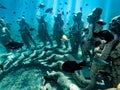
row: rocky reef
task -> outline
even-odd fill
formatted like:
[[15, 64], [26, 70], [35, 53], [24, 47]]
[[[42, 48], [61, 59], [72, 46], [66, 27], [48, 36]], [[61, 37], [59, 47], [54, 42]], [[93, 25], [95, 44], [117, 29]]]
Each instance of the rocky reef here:
[[[46, 74], [46, 71], [53, 71], [53, 69], [48, 67], [47, 68], [47, 64], [49, 65], [53, 62], [57, 62], [59, 59], [59, 61], [64, 60], [64, 55], [69, 53], [69, 49], [64, 48], [60, 49], [55, 47], [48, 47], [50, 46], [42, 47], [42, 46], [38, 48], [31, 48], [30, 50], [24, 49], [18, 50], [13, 53], [6, 54], [2, 54], [0, 57], [1, 64], [3, 65], [3, 70], [0, 71], [0, 90], [33, 90], [40, 90], [40, 89], [42, 86], [43, 81], [42, 77]], [[60, 86], [53, 82], [51, 82], [55, 84], [52, 86], [56, 88], [53, 90], [59, 90], [58, 87], [60, 88]], [[57, 67], [56, 70], [58, 70]], [[42, 88], [41, 90], [43, 90]]]

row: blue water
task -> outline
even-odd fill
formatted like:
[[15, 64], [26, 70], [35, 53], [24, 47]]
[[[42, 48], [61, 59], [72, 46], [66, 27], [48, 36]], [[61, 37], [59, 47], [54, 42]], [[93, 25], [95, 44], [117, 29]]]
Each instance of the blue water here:
[[[17, 31], [18, 29], [18, 25], [16, 23], [17, 18], [22, 16], [23, 15], [25, 16], [27, 21], [28, 21], [31, 26], [37, 28], [38, 22], [37, 24], [36, 18], [40, 16], [38, 15], [42, 15], [45, 14], [44, 11], [45, 10], [52, 7], [53, 9], [53, 13], [51, 14], [48, 13], [46, 18], [49, 23], [49, 30], [50, 32], [52, 31], [53, 17], [59, 12], [56, 10], [63, 8], [63, 10], [60, 10], [65, 12], [70, 11], [70, 13], [64, 15], [61, 17], [65, 19], [64, 20], [67, 24], [67, 22], [72, 23], [71, 17], [72, 17], [73, 12], [77, 12], [81, 9], [79, 8], [82, 7], [83, 17], [85, 24], [87, 24], [86, 19], [88, 14], [92, 12], [92, 10], [96, 7], [101, 7], [103, 9], [102, 18], [104, 20], [107, 22], [108, 22], [115, 16], [120, 14], [120, 9], [119, 4], [120, 6], [120, 1], [118, 0], [0, 0], [0, 4], [1, 4], [7, 8], [8, 9], [1, 9], [0, 7], [0, 17], [5, 16], [5, 21], [13, 24], [12, 27], [12, 31]], [[39, 9], [38, 7], [40, 3], [44, 3], [45, 5], [45, 6], [44, 10]], [[13, 12], [16, 12], [16, 14], [13, 14]], [[67, 4], [64, 3], [67, 2]]]
[[[38, 18], [42, 15], [47, 15], [45, 19], [47, 20], [48, 24], [48, 31], [51, 36], [52, 36], [53, 32], [54, 16], [56, 16], [58, 14], [58, 10], [60, 10], [60, 12], [64, 12], [64, 16], [63, 14], [62, 17], [65, 23], [64, 28], [65, 33], [67, 34], [69, 31], [69, 29], [68, 29], [72, 24], [73, 22], [72, 17], [73, 13], [80, 11], [81, 6], [82, 8], [82, 13], [83, 13], [82, 17], [85, 23], [85, 27], [88, 23], [87, 22], [87, 18], [88, 14], [90, 14], [94, 8], [99, 7], [100, 7], [103, 9], [103, 13], [102, 13], [101, 17], [107, 24], [105, 27], [105, 29], [107, 29], [109, 23], [113, 17], [120, 15], [120, 0], [0, 0], [0, 7], [1, 5], [7, 8], [0, 8], [0, 15], [1, 19], [3, 17], [5, 21], [5, 23], [11, 23], [11, 28], [10, 32], [12, 35], [12, 39], [13, 37], [15, 41], [19, 41], [22, 42], [19, 32], [18, 33], [19, 28], [18, 24], [16, 22], [17, 19], [23, 17], [21, 16], [25, 16], [27, 22], [29, 23], [30, 27], [32, 27], [36, 29], [30, 33], [32, 34], [32, 35], [36, 42], [39, 43], [39, 42], [36, 37], [38, 33], [37, 32], [38, 25], [37, 18]], [[5, 52], [6, 52], [4, 47], [1, 46], [1, 43], [0, 45], [0, 52], [1, 54]], [[45, 10], [49, 8], [53, 8], [53, 9], [52, 13], [45, 13]], [[44, 3], [45, 7], [44, 9], [40, 9], [38, 6], [41, 4], [39, 3]], [[13, 81], [12, 80], [10, 77], [9, 82]], [[25, 75], [28, 76], [26, 75], [30, 72], [26, 72]], [[38, 81], [38, 78], [33, 78], [34, 80], [37, 79]], [[17, 71], [15, 74], [17, 73], [19, 74]], [[20, 74], [22, 75], [24, 76], [24, 74]], [[32, 72], [31, 70], [30, 74]], [[8, 80], [6, 79], [5, 79], [6, 81]], [[18, 78], [18, 82], [19, 82], [19, 80]], [[22, 87], [21, 85], [20, 89]], [[25, 89], [24, 89], [22, 90], [27, 90]], [[11, 73], [10, 76], [12, 75]], [[12, 86], [17, 86], [15, 85]], [[30, 75], [29, 77], [31, 77]], [[18, 83], [18, 85], [20, 84]], [[36, 90], [35, 88], [34, 90]], [[34, 75], [34, 72], [33, 73]], [[86, 72], [85, 73], [86, 75]], [[87, 73], [88, 75], [88, 72]]]

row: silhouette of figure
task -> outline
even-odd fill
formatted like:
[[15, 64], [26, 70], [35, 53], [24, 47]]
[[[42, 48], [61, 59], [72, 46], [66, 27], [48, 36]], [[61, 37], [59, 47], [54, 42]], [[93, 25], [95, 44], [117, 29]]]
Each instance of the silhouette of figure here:
[[[53, 34], [55, 41], [56, 39], [57, 47], [62, 47], [62, 41], [61, 40], [64, 34], [63, 28], [64, 22], [61, 17], [61, 14], [58, 14], [57, 17], [54, 18], [55, 20]], [[67, 49], [68, 47], [68, 41], [66, 40], [65, 39], [64, 43], [66, 47]]]
[[8, 43], [13, 41], [11, 37], [10, 33], [8, 29], [5, 25], [5, 23], [3, 19], [0, 19], [0, 40], [1, 44], [5, 47], [7, 52], [9, 53], [10, 51], [10, 49], [6, 46]]
[[30, 28], [29, 29], [29, 24], [26, 22], [24, 17], [21, 17], [23, 18], [19, 21], [17, 21], [17, 22], [20, 27], [19, 31], [21, 35], [21, 37], [24, 43], [28, 49], [31, 47], [30, 42], [32, 42], [36, 48], [36, 43], [35, 42], [30, 34], [29, 30]]
[[38, 24], [38, 35], [42, 42], [43, 42], [44, 46], [45, 46], [47, 41], [49, 41], [52, 47], [53, 45], [52, 41], [48, 33], [47, 28], [47, 22], [43, 19], [46, 17], [42, 16], [40, 17], [42, 18], [38, 19], [39, 26]]

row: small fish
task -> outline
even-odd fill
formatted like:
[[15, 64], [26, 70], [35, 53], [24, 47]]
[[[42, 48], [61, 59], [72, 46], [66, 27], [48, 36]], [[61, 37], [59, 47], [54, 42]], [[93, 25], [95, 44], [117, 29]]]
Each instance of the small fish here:
[[40, 3], [39, 8], [44, 8], [45, 7], [44, 3]]
[[35, 28], [31, 28], [28, 30], [32, 31], [36, 29]]
[[66, 12], [67, 15], [69, 12]]
[[32, 22], [34, 19], [35, 18], [31, 18]]
[[31, 2], [34, 3], [34, 1]]
[[25, 15], [22, 15], [22, 17], [25, 17]]
[[3, 16], [0, 18], [4, 19], [7, 17]]
[[12, 23], [6, 23], [6, 25], [10, 25], [11, 27]]
[[64, 11], [62, 11], [62, 15], [64, 15]]
[[59, 11], [61, 10], [57, 9], [58, 12], [61, 12]]
[[48, 8], [48, 10], [47, 8], [45, 12], [48, 13], [52, 13], [53, 8]]
[[69, 21], [68, 23], [67, 21], [66, 25], [70, 25]]
[[80, 11], [82, 12], [82, 7], [80, 7]]
[[72, 14], [76, 14], [74, 11]]
[[7, 9], [5, 6], [1, 5], [0, 4], [0, 8], [3, 9]]
[[59, 5], [62, 5], [62, 3], [59, 3]]
[[19, 16], [18, 19], [21, 19]]
[[14, 50], [19, 49], [23, 47], [23, 43], [21, 43], [13, 41], [14, 42], [10, 42], [5, 45], [6, 46], [11, 49]]
[[85, 6], [88, 6], [88, 4], [85, 4]]
[[14, 14], [16, 14], [15, 10], [13, 13]]
[[24, 14], [25, 12], [26, 11], [21, 12]]
[[61, 39], [61, 40], [65, 40], [64, 41], [68, 40], [68, 39], [66, 35], [63, 35]]
[[67, 61], [63, 63], [62, 67], [63, 71], [73, 73], [77, 70], [83, 69], [81, 68], [84, 66], [86, 66], [86, 62], [84, 61], [83, 61], [79, 63], [78, 63], [75, 61]]
[[114, 37], [112, 33], [107, 30], [102, 30], [104, 31], [101, 31], [97, 33], [93, 33], [94, 38], [95, 37], [97, 37], [102, 38], [100, 39], [107, 41], [105, 42], [109, 42], [114, 39]]
[[69, 3], [65, 2], [66, 5]]
[[27, 2], [25, 0], [25, 5], [27, 5]]

